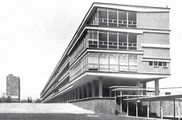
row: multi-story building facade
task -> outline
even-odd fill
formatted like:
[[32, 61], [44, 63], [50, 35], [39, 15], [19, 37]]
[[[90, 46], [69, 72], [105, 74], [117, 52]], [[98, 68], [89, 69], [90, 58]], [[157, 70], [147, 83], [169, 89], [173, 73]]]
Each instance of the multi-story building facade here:
[[75, 102], [96, 98], [111, 98], [117, 95], [137, 95], [146, 94], [146, 83], [150, 81], [155, 81], [155, 94], [159, 95], [159, 80], [168, 77], [170, 74], [170, 66], [169, 27], [169, 8], [144, 6], [126, 5], [102, 3], [93, 3], [84, 18], [68, 46], [41, 93], [41, 98], [42, 102]]
[[12, 99], [12, 100], [17, 102], [20, 101], [20, 78], [17, 76], [13, 76], [13, 74], [9, 74], [6, 78], [6, 96], [10, 96]]

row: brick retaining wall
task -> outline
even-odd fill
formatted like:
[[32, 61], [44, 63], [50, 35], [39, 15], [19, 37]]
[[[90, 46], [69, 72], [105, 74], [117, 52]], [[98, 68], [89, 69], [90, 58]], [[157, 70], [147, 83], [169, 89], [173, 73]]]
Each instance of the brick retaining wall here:
[[69, 102], [77, 106], [81, 107], [85, 109], [94, 111], [96, 113], [108, 114], [113, 115], [115, 114], [115, 109], [116, 105], [115, 98], [101, 98], [97, 97], [99, 98], [87, 98], [75, 101], [71, 101]]

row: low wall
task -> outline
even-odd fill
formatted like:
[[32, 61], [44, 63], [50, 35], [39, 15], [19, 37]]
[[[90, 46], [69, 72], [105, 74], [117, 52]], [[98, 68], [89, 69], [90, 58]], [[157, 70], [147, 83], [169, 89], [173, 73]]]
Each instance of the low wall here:
[[96, 113], [108, 114], [113, 115], [115, 114], [115, 109], [116, 105], [115, 98], [103, 98], [96, 97], [92, 98], [87, 98], [75, 101], [71, 101], [69, 102], [75, 105], [83, 108], [89, 110], [94, 111]]

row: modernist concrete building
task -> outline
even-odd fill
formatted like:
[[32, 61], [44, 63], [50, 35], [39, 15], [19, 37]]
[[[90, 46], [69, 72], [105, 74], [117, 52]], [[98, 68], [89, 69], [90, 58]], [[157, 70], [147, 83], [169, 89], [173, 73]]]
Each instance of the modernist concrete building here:
[[[96, 111], [102, 108], [101, 112], [109, 111], [106, 108], [111, 108], [110, 106], [114, 105], [116, 96], [139, 96], [147, 94], [146, 83], [150, 81], [155, 81], [155, 95], [159, 95], [159, 80], [168, 77], [170, 74], [170, 58], [169, 35], [170, 32], [169, 27], [169, 8], [159, 7], [140, 6], [103, 3], [93, 3], [84, 18], [64, 53], [50, 77], [47, 83], [41, 93], [41, 98], [42, 102], [71, 102], [89, 109], [92, 109]], [[110, 111], [114, 112], [114, 109]]]
[[11, 97], [13, 101], [18, 102], [20, 101], [20, 78], [16, 76], [13, 76], [13, 74], [9, 74], [6, 78], [6, 96], [10, 96]]

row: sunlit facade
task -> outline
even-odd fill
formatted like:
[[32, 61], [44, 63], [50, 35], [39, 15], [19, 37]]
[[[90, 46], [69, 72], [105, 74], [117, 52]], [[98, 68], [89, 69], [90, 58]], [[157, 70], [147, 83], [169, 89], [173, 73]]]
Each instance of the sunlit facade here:
[[[104, 99], [116, 97], [118, 95], [142, 95], [146, 94], [146, 83], [150, 81], [155, 81], [155, 94], [159, 95], [159, 79], [165, 78], [170, 75], [170, 67], [169, 28], [169, 8], [154, 7], [142, 6], [126, 5], [102, 3], [93, 3], [83, 20], [68, 46], [49, 79], [42, 92], [41, 93], [41, 98], [42, 102], [76, 102], [96, 98]], [[119, 91], [116, 89], [127, 87], [127, 86], [141, 88], [140, 90], [126, 91], [128, 90]]]

